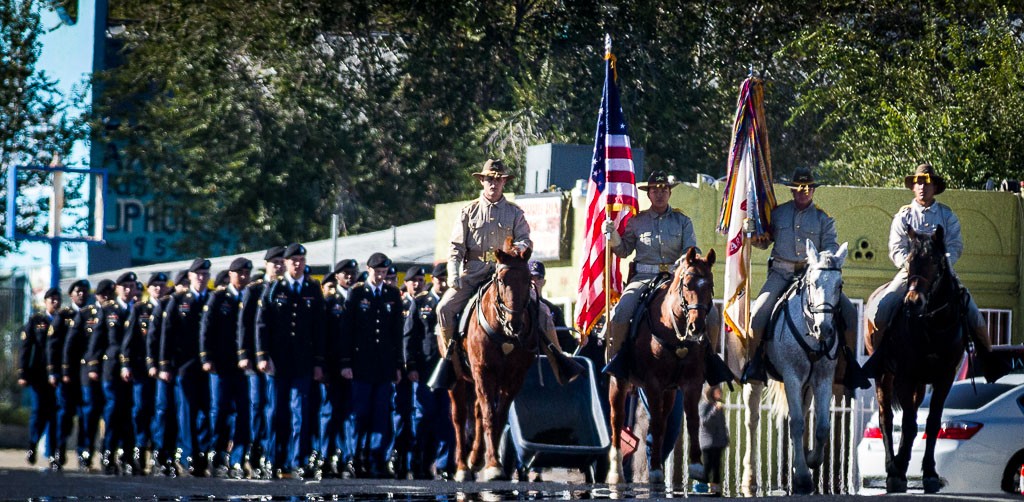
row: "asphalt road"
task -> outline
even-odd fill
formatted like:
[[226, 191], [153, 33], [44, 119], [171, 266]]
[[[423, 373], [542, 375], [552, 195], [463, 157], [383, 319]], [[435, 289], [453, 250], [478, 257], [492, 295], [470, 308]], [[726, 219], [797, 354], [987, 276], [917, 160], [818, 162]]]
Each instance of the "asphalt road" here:
[[[109, 500], [139, 499], [154, 500], [329, 500], [339, 499], [353, 501], [387, 500], [418, 501], [459, 501], [616, 499], [623, 500], [683, 498], [685, 493], [653, 488], [645, 484], [621, 485], [617, 487], [584, 484], [579, 476], [558, 470], [545, 472], [545, 482], [517, 482], [461, 483], [434, 481], [353, 480], [298, 481], [294, 480], [263, 481], [212, 479], [205, 478], [111, 477], [93, 473], [82, 473], [72, 470], [61, 473], [51, 473], [25, 464], [22, 451], [0, 449], [0, 498], [7, 500], [42, 499]], [[985, 497], [950, 494], [932, 495], [908, 494], [885, 497], [886, 501], [1019, 500], [1023, 497], [1010, 495]], [[801, 497], [805, 501], [828, 500], [865, 500], [865, 496], [830, 496]], [[754, 500], [778, 499], [778, 497], [766, 497]]]

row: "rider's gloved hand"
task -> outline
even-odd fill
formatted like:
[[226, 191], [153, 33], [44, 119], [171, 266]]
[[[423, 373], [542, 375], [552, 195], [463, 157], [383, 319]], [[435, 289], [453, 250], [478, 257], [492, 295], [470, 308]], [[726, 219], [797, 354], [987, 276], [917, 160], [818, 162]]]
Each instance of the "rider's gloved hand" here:
[[603, 231], [608, 237], [609, 245], [613, 247], [618, 246], [621, 242], [621, 238], [618, 233], [616, 229], [616, 225], [614, 221], [610, 220], [605, 220], [603, 224]]

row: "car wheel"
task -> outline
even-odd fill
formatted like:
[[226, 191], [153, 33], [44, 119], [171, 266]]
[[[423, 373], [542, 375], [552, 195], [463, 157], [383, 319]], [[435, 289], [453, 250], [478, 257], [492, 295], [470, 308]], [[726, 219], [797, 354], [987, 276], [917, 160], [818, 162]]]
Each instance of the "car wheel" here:
[[1020, 493], [1022, 467], [1024, 467], [1024, 449], [1014, 454], [1004, 471], [1001, 487], [1003, 491], [1016, 494]]

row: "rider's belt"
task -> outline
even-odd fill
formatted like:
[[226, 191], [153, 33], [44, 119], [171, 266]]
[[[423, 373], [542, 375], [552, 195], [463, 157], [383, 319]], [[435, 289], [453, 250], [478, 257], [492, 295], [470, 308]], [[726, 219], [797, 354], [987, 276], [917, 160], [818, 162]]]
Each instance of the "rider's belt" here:
[[473, 252], [468, 253], [467, 257], [467, 261], [480, 261], [493, 263], [497, 262], [494, 249], [490, 249], [481, 253]]
[[651, 274], [666, 273], [670, 272], [674, 264], [672, 263], [649, 264], [641, 263], [635, 263], [636, 272], [640, 274]]
[[776, 257], [771, 257], [769, 260], [769, 268], [782, 272], [789, 273], [800, 273], [804, 271], [807, 265], [805, 261], [792, 261]]

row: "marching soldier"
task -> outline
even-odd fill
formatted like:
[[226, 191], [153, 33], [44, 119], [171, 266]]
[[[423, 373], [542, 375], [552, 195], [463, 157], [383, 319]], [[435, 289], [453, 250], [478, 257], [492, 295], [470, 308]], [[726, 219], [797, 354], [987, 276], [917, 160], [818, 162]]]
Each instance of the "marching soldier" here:
[[267, 375], [257, 369], [256, 359], [255, 338], [256, 315], [259, 301], [269, 284], [274, 283], [283, 274], [285, 246], [275, 246], [267, 250], [264, 257], [265, 271], [263, 277], [248, 284], [242, 292], [237, 335], [238, 357], [238, 367], [244, 371], [248, 380], [250, 449], [247, 453], [250, 472], [253, 478], [268, 478], [273, 473], [266, 468], [267, 459], [263, 457], [266, 451], [266, 443], [269, 436], [269, 421], [273, 411], [272, 397], [267, 386]]
[[454, 431], [450, 416], [450, 399], [447, 389], [430, 389], [422, 378], [430, 374], [441, 358], [435, 333], [437, 322], [436, 306], [447, 289], [447, 264], [441, 262], [433, 268], [431, 280], [432, 286], [430, 290], [417, 294], [409, 314], [405, 320], [403, 333], [406, 347], [406, 365], [410, 380], [416, 379], [413, 384], [414, 406], [413, 416], [418, 418], [415, 423], [412, 466], [414, 479], [430, 479], [434, 476], [431, 472], [432, 465], [438, 479], [449, 479], [454, 467]]
[[85, 307], [91, 286], [87, 280], [76, 280], [69, 288], [68, 293], [71, 300], [70, 306], [60, 309], [48, 332], [47, 350], [49, 381], [56, 389], [57, 420], [58, 424], [56, 452], [58, 466], [62, 468], [66, 461], [67, 440], [71, 435], [75, 416], [79, 416], [76, 437], [81, 438], [78, 442], [78, 452], [81, 466], [84, 440], [86, 436], [84, 415], [80, 413], [83, 407], [82, 389], [78, 371], [70, 371], [70, 362], [65, 360], [65, 346], [69, 339], [69, 330], [81, 309]]
[[[415, 434], [419, 417], [414, 414], [413, 396], [415, 383], [406, 372], [396, 386], [395, 409], [393, 417], [395, 436], [393, 469], [397, 479], [406, 479], [412, 470], [413, 454], [415, 447], [416, 438]], [[425, 280], [425, 272], [422, 267], [414, 266], [408, 269], [403, 280], [402, 297], [402, 313], [403, 321], [408, 318], [415, 303], [415, 296], [420, 293]], [[396, 267], [392, 266], [389, 270], [389, 274]]]
[[154, 407], [153, 434], [154, 452], [152, 475], [158, 474], [172, 478], [178, 474], [176, 462], [178, 427], [177, 422], [176, 389], [175, 380], [169, 372], [165, 375], [160, 374], [161, 361], [165, 360], [163, 352], [164, 343], [163, 326], [164, 316], [173, 294], [188, 292], [188, 269], [177, 273], [172, 290], [165, 285], [158, 294], [157, 299], [160, 309], [154, 309], [150, 323], [151, 332], [146, 346], [147, 372], [156, 377], [156, 391]]
[[340, 365], [343, 378], [351, 380], [352, 390], [352, 419], [355, 424], [355, 447], [349, 446], [358, 458], [366, 457], [364, 467], [368, 477], [381, 478], [394, 476], [387, 464], [394, 432], [391, 414], [394, 407], [395, 384], [400, 381], [403, 366], [401, 298], [399, 290], [384, 283], [384, 278], [392, 262], [385, 254], [377, 252], [372, 254], [367, 261], [368, 273], [367, 281], [354, 286], [345, 305], [343, 336]]
[[162, 445], [157, 443], [154, 432], [163, 426], [154, 420], [156, 389], [157, 363], [154, 354], [158, 354], [161, 304], [159, 299], [165, 295], [167, 290], [167, 274], [160, 272], [151, 275], [147, 285], [148, 299], [135, 302], [132, 307], [126, 335], [121, 348], [121, 379], [132, 386], [133, 405], [132, 410], [132, 422], [135, 434], [135, 447], [133, 451], [133, 464], [141, 467], [134, 474], [141, 475], [146, 450], [152, 446], [150, 453], [151, 474], [155, 474], [164, 464], [160, 456]]
[[[133, 465], [132, 459], [128, 457], [134, 451], [134, 438], [131, 421], [132, 397], [132, 387], [121, 378], [121, 351], [129, 321], [131, 307], [128, 303], [133, 295], [137, 278], [135, 272], [125, 272], [118, 277], [115, 288], [115, 297], [103, 303], [102, 322], [91, 338], [92, 353], [101, 360], [98, 368], [102, 373], [102, 384], [105, 401], [103, 413], [104, 425], [103, 451], [101, 461], [105, 474], [131, 474], [142, 470], [141, 465]], [[90, 361], [90, 379], [96, 372], [97, 367], [92, 365], [94, 361]]]
[[66, 383], [71, 382], [75, 374], [81, 388], [82, 407], [79, 412], [79, 420], [85, 423], [81, 430], [84, 434], [78, 436], [79, 448], [79, 466], [84, 470], [89, 470], [94, 456], [100, 418], [104, 405], [103, 387], [99, 381], [99, 363], [102, 355], [94, 352], [97, 347], [92, 347], [90, 341], [102, 325], [102, 306], [113, 296], [115, 287], [114, 282], [108, 279], [99, 282], [94, 293], [95, 302], [80, 309], [70, 326], [64, 349], [64, 377]]
[[324, 477], [353, 477], [355, 474], [352, 455], [347, 446], [349, 434], [348, 419], [351, 412], [351, 382], [341, 377], [341, 369], [338, 364], [342, 339], [342, 326], [345, 301], [337, 286], [337, 274], [332, 274], [325, 278], [322, 284], [325, 303], [325, 342], [326, 356], [324, 366], [325, 379], [320, 385], [319, 435], [315, 444], [319, 457], [325, 460], [326, 468], [323, 473]]
[[[741, 378], [744, 383], [749, 380], [765, 382], [767, 378], [763, 360], [762, 340], [773, 310], [779, 298], [806, 267], [806, 241], [810, 240], [818, 250], [836, 252], [839, 247], [833, 218], [813, 203], [814, 190], [819, 186], [809, 168], [796, 168], [793, 173], [792, 180], [785, 185], [791, 188], [793, 200], [780, 205], [772, 213], [772, 233], [755, 240], [751, 243], [764, 250], [773, 241], [768, 277], [751, 307], [751, 339], [748, 344], [748, 363]], [[870, 383], [861, 375], [855, 356], [848, 348], [856, 346], [857, 324], [857, 311], [845, 294], [841, 293], [840, 308], [845, 327], [845, 342], [844, 355], [846, 359], [844, 384], [849, 389], [870, 387]]]
[[45, 309], [30, 316], [21, 334], [17, 382], [19, 386], [28, 389], [31, 402], [29, 421], [29, 446], [26, 459], [30, 465], [34, 465], [37, 459], [37, 447], [40, 440], [45, 438], [44, 455], [49, 459], [51, 470], [61, 470], [55, 455], [58, 432], [55, 389], [47, 379], [47, 340], [50, 329], [57, 316], [61, 303], [61, 291], [56, 288], [50, 288], [44, 295]]
[[159, 369], [159, 378], [169, 383], [173, 377], [177, 412], [178, 440], [178, 461], [182, 470], [195, 477], [205, 477], [208, 464], [206, 453], [209, 446], [210, 426], [209, 422], [210, 400], [210, 388], [208, 375], [201, 369], [199, 332], [203, 308], [208, 296], [207, 286], [210, 276], [210, 261], [203, 258], [195, 258], [188, 270], [189, 289], [185, 292], [173, 294], [162, 316], [161, 358]]
[[[915, 199], [903, 207], [895, 214], [891, 224], [889, 240], [889, 258], [900, 269], [878, 299], [868, 305], [865, 313], [874, 323], [876, 331], [867, 335], [874, 341], [873, 347], [880, 347], [887, 327], [907, 292], [908, 272], [906, 262], [910, 252], [910, 242], [908, 228], [921, 235], [931, 235], [942, 226], [947, 259], [951, 269], [961, 257], [964, 247], [959, 219], [950, 207], [935, 200], [935, 196], [942, 193], [946, 186], [944, 178], [939, 175], [930, 164], [920, 164], [913, 175], [905, 176], [905, 187], [913, 191]], [[988, 335], [987, 325], [971, 295], [967, 293], [967, 307], [966, 318], [970, 338], [977, 347], [982, 369], [987, 380], [993, 381], [1004, 375], [1008, 370], [1003, 363], [992, 357], [991, 342]]]
[[[495, 273], [494, 251], [503, 247], [506, 237], [511, 237], [513, 245], [522, 250], [532, 248], [529, 225], [522, 210], [504, 197], [503, 189], [511, 175], [500, 160], [488, 159], [481, 171], [472, 174], [482, 185], [481, 196], [461, 210], [458, 223], [453, 228], [448, 265], [449, 287], [437, 308], [440, 335], [444, 345], [442, 350], [458, 372], [461, 365], [458, 350], [449, 350], [457, 328], [456, 319], [480, 285]], [[581, 367], [562, 352], [547, 310], [541, 307], [541, 324], [548, 327], [543, 330], [548, 343], [541, 343], [542, 348], [548, 356], [556, 376], [561, 383], [571, 380], [583, 371]], [[572, 374], [561, 375], [563, 368]]]
[[[203, 309], [200, 330], [200, 354], [203, 370], [209, 374], [211, 395], [210, 420], [212, 427], [213, 460], [211, 468], [214, 476], [241, 479], [245, 477], [243, 465], [245, 452], [249, 442], [248, 423], [249, 404], [247, 397], [247, 383], [244, 373], [237, 363], [238, 359], [237, 333], [242, 290], [248, 284], [253, 262], [244, 258], [235, 258], [227, 271], [228, 285], [218, 287], [211, 295]], [[228, 452], [228, 442], [233, 448]]]
[[268, 390], [274, 389], [274, 412], [272, 418], [266, 455], [273, 457], [272, 465], [278, 469], [275, 474], [283, 478], [319, 478], [321, 474], [315, 464], [310, 461], [312, 427], [309, 418], [311, 379], [321, 383], [323, 379], [324, 355], [324, 299], [318, 282], [305, 274], [306, 248], [300, 244], [291, 244], [285, 249], [284, 256], [286, 272], [282, 278], [269, 285], [259, 303], [256, 319], [256, 354], [259, 370], [267, 374]]
[[338, 293], [347, 300], [350, 290], [355, 283], [359, 274], [358, 263], [355, 259], [344, 259], [336, 264], [333, 272], [337, 280]]

